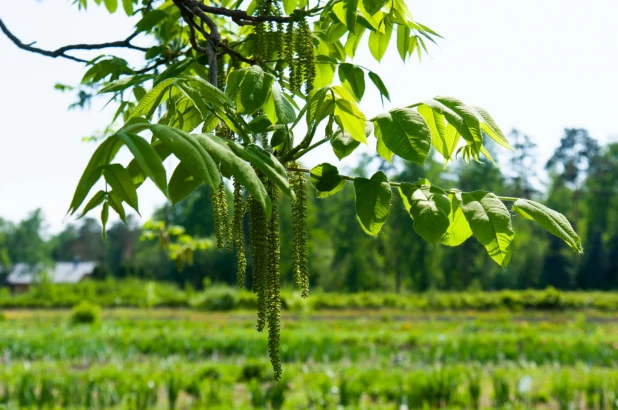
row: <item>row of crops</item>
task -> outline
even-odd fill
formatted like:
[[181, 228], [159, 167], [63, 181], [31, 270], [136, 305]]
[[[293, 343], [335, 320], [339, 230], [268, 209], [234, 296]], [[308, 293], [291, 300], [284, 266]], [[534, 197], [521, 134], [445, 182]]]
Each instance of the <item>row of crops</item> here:
[[[311, 298], [303, 299], [294, 291], [285, 287], [282, 292], [282, 308], [289, 311], [358, 309], [404, 309], [408, 311], [458, 311], [465, 310], [488, 311], [500, 309], [511, 311], [537, 310], [541, 311], [590, 310], [612, 312], [618, 309], [618, 292], [581, 292], [559, 291], [555, 289], [515, 291], [509, 290], [490, 292], [475, 291], [469, 292], [429, 292], [418, 294], [373, 293], [337, 294], [321, 292], [313, 288]], [[76, 284], [56, 284], [43, 282], [23, 293], [12, 294], [6, 288], [0, 289], [0, 308], [8, 309], [21, 308], [65, 308], [74, 306], [84, 300], [106, 307], [165, 307], [186, 308], [209, 311], [252, 310], [256, 309], [256, 299], [253, 293], [230, 286], [211, 286], [199, 291], [189, 287], [182, 289], [171, 283], [126, 279], [122, 280], [108, 279], [103, 281], [86, 281]]]
[[255, 332], [253, 315], [246, 313], [202, 313], [185, 310], [107, 310], [96, 324], [72, 324], [69, 311], [5, 311], [6, 319], [0, 322], [0, 408], [146, 409], [249, 409], [253, 408], [292, 409], [376, 409], [479, 408], [618, 409], [618, 327], [610, 316], [533, 313], [524, 314], [497, 312], [415, 316], [407, 312], [328, 312], [318, 315], [283, 315], [282, 357], [285, 362], [283, 381], [274, 384], [267, 356], [266, 335]]
[[0, 403], [5, 408], [143, 409], [272, 408], [308, 409], [367, 408], [390, 409], [459, 408], [505, 408], [618, 409], [618, 371], [605, 369], [544, 367], [487, 368], [471, 365], [418, 366], [414, 370], [394, 369], [366, 366], [357, 368], [341, 365], [328, 366], [288, 366], [286, 378], [274, 384], [264, 371], [265, 364], [213, 364], [207, 367], [185, 362], [136, 363], [131, 362], [121, 365], [94, 366], [88, 370], [66, 369], [64, 363], [52, 362], [45, 365], [32, 365], [8, 368], [3, 371], [3, 381]]

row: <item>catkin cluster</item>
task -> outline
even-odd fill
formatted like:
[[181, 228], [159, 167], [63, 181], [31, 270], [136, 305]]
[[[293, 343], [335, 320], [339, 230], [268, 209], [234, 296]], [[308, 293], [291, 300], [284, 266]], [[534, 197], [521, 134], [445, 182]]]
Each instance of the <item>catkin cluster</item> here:
[[248, 201], [249, 243], [252, 259], [252, 276], [253, 290], [257, 296], [257, 330], [262, 331], [267, 325], [268, 331], [268, 342], [270, 359], [273, 366], [274, 375], [277, 380], [281, 377], [280, 345], [281, 309], [280, 284], [281, 280], [280, 265], [280, 239], [279, 224], [278, 189], [275, 184], [260, 175], [272, 203], [272, 215], [268, 219], [260, 203], [251, 196]]
[[[255, 57], [258, 62], [263, 63], [267, 62], [275, 53], [281, 55], [280, 50], [282, 46], [283, 34], [283, 26], [281, 22], [276, 25], [272, 22], [259, 22], [254, 26], [255, 42]], [[256, 12], [257, 16], [281, 16], [282, 14], [280, 1], [274, 0], [263, 0], [259, 2]]]
[[247, 264], [244, 245], [245, 241], [243, 221], [245, 212], [245, 205], [242, 188], [241, 184], [234, 178], [233, 186], [234, 190], [233, 196], [234, 216], [233, 214], [232, 234], [234, 245], [236, 249], [237, 265], [237, 280], [239, 288], [244, 288], [245, 284], [245, 277]]
[[[307, 297], [309, 290], [308, 244], [307, 223], [307, 189], [305, 176], [300, 172], [289, 172], [289, 182], [295, 193], [296, 199], [292, 204], [292, 266], [294, 281], [297, 287], [301, 289], [301, 293], [302, 297]], [[295, 167], [299, 164], [293, 164]]]
[[312, 32], [311, 32], [307, 18], [303, 17], [298, 23], [289, 22], [285, 36], [285, 44], [283, 58], [289, 67], [289, 90], [294, 93], [299, 92], [303, 83], [305, 84], [305, 92], [307, 95], [311, 92], [316, 73]]
[[[291, 19], [287, 23], [259, 22], [254, 26], [255, 44], [255, 58], [259, 64], [265, 64], [275, 61], [277, 62], [275, 68], [281, 79], [284, 75], [284, 71], [287, 65], [289, 71], [287, 88], [293, 93], [299, 93], [304, 83], [306, 95], [311, 92], [316, 73], [313, 38], [308, 19], [306, 15], [293, 14]], [[256, 10], [256, 16], [282, 16], [281, 3], [277, 0], [261, 0]]]
[[269, 244], [268, 242], [269, 271], [267, 289], [267, 304], [268, 336], [269, 354], [273, 367], [275, 378], [276, 380], [280, 379], [282, 373], [279, 352], [280, 348], [281, 308], [280, 285], [280, 255], [279, 218], [278, 199], [279, 195], [278, 190], [274, 183], [270, 181], [268, 183], [268, 193], [272, 203], [272, 213], [268, 228]]
[[231, 250], [232, 246], [232, 227], [230, 223], [226, 189], [225, 185], [222, 181], [217, 189], [210, 189], [210, 197], [213, 208], [213, 212], [215, 232], [217, 247], [220, 250]]

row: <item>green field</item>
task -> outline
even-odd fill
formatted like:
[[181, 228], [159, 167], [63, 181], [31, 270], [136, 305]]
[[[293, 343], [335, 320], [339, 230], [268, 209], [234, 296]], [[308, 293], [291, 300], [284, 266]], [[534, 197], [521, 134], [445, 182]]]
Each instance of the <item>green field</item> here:
[[2, 356], [0, 399], [4, 408], [112, 408], [125, 409], [244, 408], [331, 409], [341, 408], [392, 409], [419, 408], [618, 408], [618, 321], [608, 313], [488, 312], [467, 312], [435, 313], [394, 310], [328, 310], [307, 314], [284, 313], [281, 356], [284, 363], [284, 381], [274, 384], [267, 356], [267, 335], [256, 332], [253, 312], [212, 313], [175, 309], [105, 309], [100, 322], [92, 325], [71, 325], [68, 310], [7, 310], [0, 325], [0, 349]]

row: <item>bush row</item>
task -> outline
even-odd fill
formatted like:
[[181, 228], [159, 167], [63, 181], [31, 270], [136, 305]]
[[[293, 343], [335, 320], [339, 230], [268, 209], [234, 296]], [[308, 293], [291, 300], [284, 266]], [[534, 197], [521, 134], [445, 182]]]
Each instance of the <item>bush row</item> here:
[[[443, 311], [472, 310], [483, 311], [500, 309], [510, 311], [535, 310], [546, 311], [583, 310], [614, 311], [618, 309], [618, 292], [566, 292], [549, 288], [545, 290], [478, 292], [430, 292], [419, 294], [370, 293], [341, 294], [313, 292], [308, 299], [303, 299], [294, 290], [284, 290], [282, 296], [282, 308], [296, 312], [311, 310], [376, 309], [397, 309], [423, 311]], [[125, 280], [87, 281], [73, 285], [59, 284], [42, 284], [34, 286], [24, 293], [10, 293], [7, 288], [0, 289], [0, 308], [70, 308], [85, 300], [104, 307], [182, 307], [213, 311], [255, 309], [256, 301], [253, 293], [233, 287], [213, 286], [198, 292], [191, 289], [183, 290], [170, 283], [150, 282], [131, 279]]]

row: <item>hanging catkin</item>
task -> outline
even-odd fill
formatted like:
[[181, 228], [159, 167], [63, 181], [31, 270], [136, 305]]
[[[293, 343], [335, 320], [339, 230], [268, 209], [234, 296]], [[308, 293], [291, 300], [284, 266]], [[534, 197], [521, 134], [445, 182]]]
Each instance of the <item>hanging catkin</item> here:
[[273, 367], [275, 380], [279, 380], [282, 372], [280, 358], [280, 332], [281, 324], [280, 320], [281, 314], [280, 281], [280, 247], [279, 226], [278, 189], [272, 181], [268, 181], [268, 193], [272, 203], [272, 212], [268, 230], [269, 242], [268, 256], [269, 260], [268, 301], [268, 335], [269, 355]]
[[303, 68], [303, 74], [305, 81], [305, 92], [307, 96], [311, 92], [316, 73], [312, 33], [306, 16], [300, 21], [299, 34], [299, 41], [298, 50], [301, 62], [300, 64]]
[[[308, 246], [307, 223], [307, 203], [306, 180], [302, 172], [289, 172], [290, 184], [294, 190], [296, 196], [296, 200], [292, 202], [292, 228], [293, 232], [292, 243], [292, 263], [293, 275], [296, 286], [300, 288], [302, 297], [307, 297], [309, 290]], [[296, 162], [292, 167], [299, 167]]]
[[220, 222], [221, 226], [220, 228], [222, 233], [223, 241], [227, 250], [231, 252], [233, 244], [232, 239], [232, 228], [229, 217], [229, 213], [227, 197], [227, 191], [224, 183], [221, 182], [218, 189], [218, 199], [220, 211]]
[[225, 89], [226, 77], [226, 71], [224, 63], [224, 59], [223, 54], [218, 54], [217, 57], [216, 61], [217, 65], [217, 85], [219, 89], [223, 90]]
[[299, 72], [299, 68], [297, 63], [295, 59], [296, 39], [295, 25], [293, 21], [289, 21], [287, 25], [287, 29], [285, 39], [285, 53], [284, 57], [289, 67], [289, 89], [293, 94], [297, 91], [300, 86], [299, 78], [298, 76]]
[[216, 239], [217, 249], [222, 250], [224, 247], [224, 232], [223, 234], [221, 219], [222, 219], [220, 200], [218, 188], [210, 187], [210, 198], [212, 206], [213, 212], [213, 221]]
[[268, 221], [262, 207], [259, 202], [250, 196], [248, 203], [249, 229], [249, 241], [252, 260], [252, 278], [253, 290], [257, 295], [257, 307], [258, 319], [256, 327], [258, 331], [262, 331], [265, 325], [267, 314], [268, 273], [269, 271], [269, 256], [268, 251], [269, 247], [268, 226]]
[[233, 241], [236, 249], [237, 265], [237, 279], [239, 288], [244, 288], [245, 284], [246, 264], [247, 265], [244, 244], [244, 233], [243, 222], [245, 211], [244, 207], [245, 207], [243, 196], [242, 187], [240, 183], [235, 178], [233, 182], [234, 190], [234, 194], [233, 198], [234, 202], [233, 233]]

